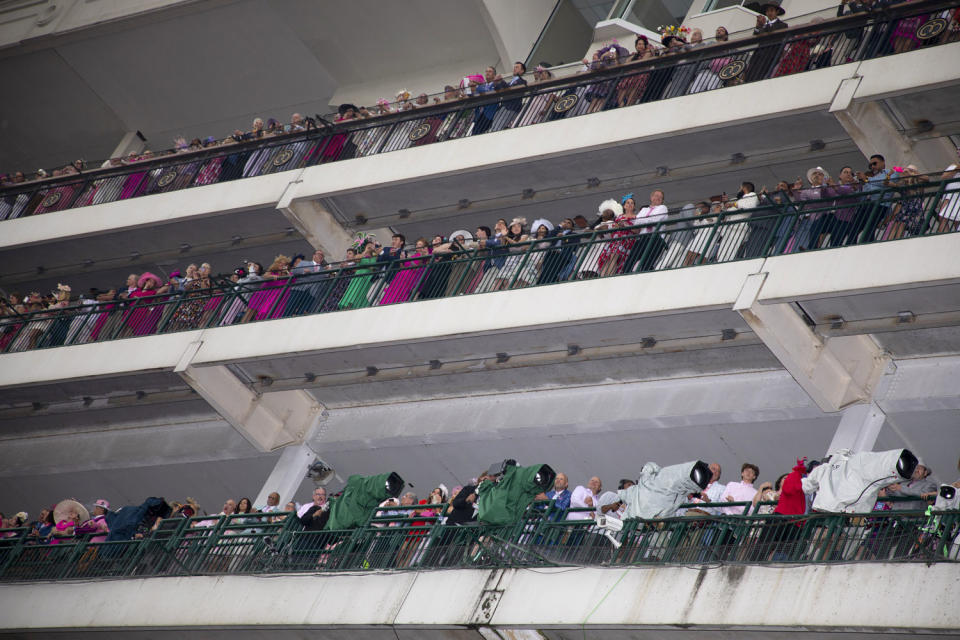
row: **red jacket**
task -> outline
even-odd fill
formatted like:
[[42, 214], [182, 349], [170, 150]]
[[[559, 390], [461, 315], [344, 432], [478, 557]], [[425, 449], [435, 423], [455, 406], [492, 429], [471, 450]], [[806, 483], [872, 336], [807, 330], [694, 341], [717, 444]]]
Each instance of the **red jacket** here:
[[786, 515], [802, 515], [806, 513], [806, 499], [802, 489], [802, 478], [806, 471], [805, 465], [802, 461], [798, 460], [796, 465], [783, 481], [779, 500], [774, 510], [775, 513]]

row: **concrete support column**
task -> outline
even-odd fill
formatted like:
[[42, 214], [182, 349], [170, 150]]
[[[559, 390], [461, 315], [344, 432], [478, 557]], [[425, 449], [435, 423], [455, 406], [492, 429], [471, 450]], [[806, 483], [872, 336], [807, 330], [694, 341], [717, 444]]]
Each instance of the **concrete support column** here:
[[843, 449], [848, 449], [854, 452], [871, 451], [887, 416], [880, 407], [874, 402], [850, 406], [843, 411], [843, 415], [826, 453]]
[[869, 335], [864, 335], [824, 338], [814, 333], [799, 314], [788, 303], [761, 304], [758, 299], [767, 274], [759, 273], [748, 276], [734, 308], [798, 383], [824, 412], [835, 412], [853, 404], [871, 400], [876, 384], [886, 367], [888, 359]]
[[174, 370], [186, 382], [246, 439], [260, 452], [270, 452], [289, 445], [302, 444], [323, 417], [323, 406], [304, 390], [292, 390], [269, 393], [255, 393], [225, 366], [219, 365], [196, 367], [189, 364], [203, 343], [199, 341], [191, 344], [181, 358]]
[[312, 449], [304, 443], [299, 445], [286, 447], [283, 451], [273, 470], [265, 481], [254, 502], [258, 507], [267, 504], [267, 498], [274, 490], [280, 494], [279, 504], [281, 508], [292, 499], [306, 476], [307, 470], [316, 459], [316, 455]]
[[109, 158], [120, 158], [132, 153], [141, 153], [146, 147], [146, 142], [140, 137], [139, 132], [134, 131], [126, 133], [111, 154]]
[[853, 102], [861, 78], [857, 76], [843, 81], [830, 108], [841, 125], [866, 157], [879, 153], [886, 158], [888, 169], [896, 165], [914, 164], [924, 172], [933, 172], [941, 170], [956, 160], [955, 147], [947, 137], [935, 137], [916, 139], [903, 134], [894, 118], [882, 101]]
[[531, 44], [535, 41], [547, 22], [556, 4], [556, 0], [526, 0], [520, 3], [513, 0], [480, 0], [477, 4], [486, 26], [496, 45], [500, 60], [500, 68], [505, 77], [511, 73], [514, 61], [525, 61], [530, 51]]
[[291, 196], [292, 188], [298, 183], [292, 183], [278, 205], [277, 208], [307, 240], [315, 248], [323, 250], [328, 260], [333, 261], [341, 259], [353, 241], [352, 234], [340, 224], [332, 213], [322, 206], [320, 202], [313, 200], [294, 201]]

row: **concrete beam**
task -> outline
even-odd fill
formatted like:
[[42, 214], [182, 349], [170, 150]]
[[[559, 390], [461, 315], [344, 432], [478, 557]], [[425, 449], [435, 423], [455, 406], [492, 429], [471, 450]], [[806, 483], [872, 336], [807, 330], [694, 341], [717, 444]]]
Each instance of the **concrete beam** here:
[[309, 466], [317, 459], [316, 453], [306, 444], [285, 447], [280, 458], [265, 481], [254, 502], [259, 507], [267, 504], [267, 499], [270, 494], [275, 491], [280, 495], [279, 505], [282, 507], [293, 498], [304, 479]]
[[830, 109], [841, 125], [865, 156], [881, 153], [887, 160], [888, 166], [914, 164], [925, 173], [941, 169], [956, 161], [956, 149], [948, 137], [914, 139], [904, 134], [892, 115], [881, 101], [853, 102], [853, 96], [862, 79], [858, 77], [844, 80]]
[[870, 400], [877, 381], [889, 360], [869, 335], [822, 338], [814, 333], [799, 314], [788, 303], [760, 304], [758, 301], [767, 273], [758, 273], [748, 276], [734, 308], [821, 409], [827, 412], [838, 411], [852, 404]]
[[225, 366], [199, 367], [177, 365], [175, 371], [226, 420], [257, 449], [262, 452], [273, 451], [286, 446], [301, 443], [321, 417], [322, 406], [306, 392], [293, 390], [267, 394], [257, 394], [252, 391]]
[[109, 157], [112, 158], [119, 158], [127, 156], [130, 153], [140, 153], [145, 149], [146, 145], [145, 141], [138, 136], [136, 131], [130, 131], [125, 134]]
[[339, 260], [353, 241], [352, 235], [318, 200], [292, 200], [298, 182], [289, 185], [276, 207], [306, 239], [314, 248], [323, 250], [329, 260]]
[[825, 453], [844, 449], [848, 449], [855, 452], [872, 450], [881, 429], [886, 419], [886, 413], [874, 402], [867, 404], [858, 404], [846, 408], [829, 447]]

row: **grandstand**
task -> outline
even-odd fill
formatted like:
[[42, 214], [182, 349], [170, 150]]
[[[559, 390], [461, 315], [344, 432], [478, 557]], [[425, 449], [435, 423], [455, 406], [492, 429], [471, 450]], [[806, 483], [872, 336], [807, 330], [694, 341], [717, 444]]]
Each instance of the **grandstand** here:
[[[760, 465], [758, 487], [827, 452], [909, 450], [918, 455], [933, 487], [956, 480], [960, 438], [960, 278], [956, 258], [960, 212], [960, 5], [955, 0], [862, 4], [785, 0], [764, 19], [759, 3], [553, 0], [349, 4], [139, 0], [120, 4], [72, 1], [0, 4], [0, 65], [15, 91], [0, 107], [5, 142], [0, 149], [0, 504], [7, 526], [0, 541], [0, 637], [126, 634], [517, 638], [886, 634], [956, 634], [957, 507], [935, 516], [908, 485], [864, 514], [770, 512], [777, 500], [707, 502], [641, 519], [603, 535], [590, 507], [540, 497], [515, 523], [460, 527], [442, 523], [446, 513], [407, 505], [369, 510], [352, 531], [314, 530], [303, 516], [318, 485], [335, 495], [351, 476], [397, 472], [420, 499], [436, 487], [462, 487], [502, 459], [552, 467], [585, 492], [594, 475], [608, 488], [641, 475], [643, 464], [715, 463], [730, 484], [744, 462]], [[92, 543], [81, 535], [42, 545], [8, 516], [71, 499], [140, 506], [150, 496], [193, 503], [191, 515], [124, 540]], [[254, 515], [215, 506], [242, 498], [278, 509]], [[689, 27], [672, 44], [656, 30], [667, 23]], [[923, 587], [874, 592], [858, 585], [912, 583]]]

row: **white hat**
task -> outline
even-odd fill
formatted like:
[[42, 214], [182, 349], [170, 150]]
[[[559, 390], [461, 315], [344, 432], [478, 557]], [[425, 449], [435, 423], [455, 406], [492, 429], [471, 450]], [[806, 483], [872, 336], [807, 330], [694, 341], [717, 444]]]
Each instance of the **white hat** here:
[[609, 199], [602, 202], [599, 207], [598, 212], [602, 215], [606, 210], [610, 210], [614, 213], [615, 219], [623, 215], [623, 208], [621, 204], [615, 200]]
[[544, 218], [537, 218], [533, 223], [531, 227], [531, 233], [536, 234], [540, 226], [546, 227], [548, 231], [554, 231], [554, 225], [548, 220]]

